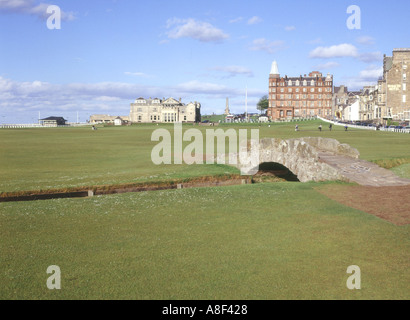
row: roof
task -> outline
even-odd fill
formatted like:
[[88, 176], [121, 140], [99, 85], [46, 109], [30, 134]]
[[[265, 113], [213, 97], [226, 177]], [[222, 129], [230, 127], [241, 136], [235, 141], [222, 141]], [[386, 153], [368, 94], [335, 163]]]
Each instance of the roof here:
[[275, 60], [272, 64], [272, 66], [270, 74], [273, 75], [279, 75], [279, 73], [278, 66], [276, 61]]
[[66, 120], [62, 117], [57, 117], [51, 116], [53, 117], [49, 117], [44, 119], [40, 119], [40, 121], [68, 121]]
[[342, 85], [343, 86], [336, 87], [335, 85], [334, 90], [334, 92], [337, 93], [343, 92], [344, 93], [348, 93], [348, 88]]

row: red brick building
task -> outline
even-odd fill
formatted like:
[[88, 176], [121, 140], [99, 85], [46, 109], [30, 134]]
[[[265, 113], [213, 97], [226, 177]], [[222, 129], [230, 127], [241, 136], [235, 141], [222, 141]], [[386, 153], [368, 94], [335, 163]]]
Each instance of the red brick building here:
[[280, 77], [276, 61], [273, 61], [272, 68], [269, 78], [269, 107], [267, 113], [268, 117], [272, 120], [280, 120], [298, 118], [308, 118], [314, 116], [320, 116], [324, 117], [331, 116], [332, 108], [333, 80], [333, 76], [329, 74], [325, 77], [318, 71], [311, 72], [309, 76], [291, 77]]

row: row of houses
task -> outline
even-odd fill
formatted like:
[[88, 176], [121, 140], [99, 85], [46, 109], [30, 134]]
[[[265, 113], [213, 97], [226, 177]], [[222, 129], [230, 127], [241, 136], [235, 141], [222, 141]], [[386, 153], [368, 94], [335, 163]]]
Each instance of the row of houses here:
[[374, 85], [366, 86], [358, 91], [349, 91], [347, 87], [342, 85], [338, 87], [333, 87], [333, 75], [323, 76], [319, 71], [314, 71], [307, 75], [296, 77], [280, 76], [277, 63], [273, 62], [269, 78], [269, 107], [266, 113], [270, 120], [285, 120], [318, 116], [330, 119], [336, 118], [348, 121], [367, 121], [382, 124], [386, 124], [389, 120], [405, 122], [410, 120], [410, 88], [408, 84], [410, 77], [410, 48], [398, 48], [393, 50], [392, 56], [384, 55], [383, 64], [383, 74]]
[[408, 85], [410, 74], [410, 48], [402, 48], [400, 49], [394, 49], [391, 57], [384, 55], [383, 64], [383, 74], [374, 85], [364, 87], [359, 91], [354, 91], [350, 92], [346, 86], [334, 87], [333, 100], [333, 112], [337, 118], [347, 121], [361, 121], [385, 124], [389, 121], [407, 122], [410, 121], [410, 85]]

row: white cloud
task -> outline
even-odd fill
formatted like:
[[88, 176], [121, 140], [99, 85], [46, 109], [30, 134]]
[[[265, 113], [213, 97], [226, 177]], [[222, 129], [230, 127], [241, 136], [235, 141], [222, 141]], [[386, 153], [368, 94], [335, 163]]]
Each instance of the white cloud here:
[[218, 66], [211, 69], [213, 70], [223, 72], [228, 74], [228, 77], [232, 77], [240, 75], [244, 75], [248, 77], [253, 77], [253, 73], [252, 70], [242, 66], [237, 66], [234, 65], [230, 66]]
[[309, 41], [307, 41], [308, 44], [315, 45], [323, 43], [322, 39], [321, 38], [317, 38]]
[[365, 86], [375, 86], [377, 83], [378, 78], [382, 76], [383, 74], [383, 67], [376, 66], [372, 65], [367, 68], [366, 69], [359, 72], [358, 76], [354, 77], [351, 77], [344, 80], [344, 84], [349, 88], [349, 90], [353, 91], [362, 89]]
[[283, 49], [285, 44], [283, 41], [270, 41], [264, 38], [260, 38], [253, 41], [252, 45], [249, 50], [256, 51], [264, 51], [271, 54], [276, 52], [279, 50]]
[[167, 29], [172, 29], [166, 33], [170, 39], [191, 38], [197, 40], [201, 42], [211, 42], [218, 43], [223, 41], [230, 37], [221, 30], [206, 22], [198, 21], [192, 18], [188, 19], [179, 19], [175, 18], [167, 20]]
[[112, 101], [120, 101], [121, 99], [117, 97], [101, 96], [99, 97], [94, 98], [94, 100], [99, 101], [107, 102]]
[[336, 45], [328, 47], [318, 47], [312, 51], [310, 53], [310, 58], [327, 58], [348, 57], [357, 57], [358, 55], [358, 51], [356, 47], [354, 45], [345, 43], [345, 44]]
[[340, 66], [340, 64], [336, 62], [328, 62], [326, 63], [317, 65], [313, 67], [314, 69], [321, 70], [332, 69]]
[[[202, 82], [195, 80], [182, 83], [167, 87], [163, 86], [159, 87], [146, 85], [115, 82], [85, 83], [53, 84], [41, 81], [21, 82], [0, 77], [0, 110], [5, 113], [22, 113], [36, 111], [55, 113], [59, 111], [82, 111], [92, 113], [98, 113], [109, 110], [112, 114], [128, 114], [130, 104], [138, 97], [182, 97], [186, 101], [201, 101], [209, 99], [223, 99], [228, 96], [233, 99], [245, 96], [245, 88], [239, 89], [216, 83]], [[264, 90], [249, 89], [248, 96], [258, 98], [264, 94]]]
[[339, 44], [341, 45], [336, 45], [328, 47], [318, 47], [310, 52], [310, 58], [318, 58], [327, 59], [334, 58], [351, 57], [363, 62], [368, 63], [376, 62], [380, 62], [383, 60], [383, 56], [381, 52], [377, 52], [359, 53], [358, 49], [354, 45], [350, 44]]
[[260, 23], [264, 20], [263, 19], [257, 16], [253, 16], [253, 17], [249, 19], [247, 23], [249, 24], [247, 25], [252, 25]]
[[294, 26], [286, 26], [285, 29], [285, 31], [292, 31], [296, 30], [296, 27]]
[[383, 60], [383, 54], [380, 52], [370, 52], [372, 53], [367, 53], [359, 54], [358, 59], [363, 62], [367, 63], [378, 62], [382, 62]]
[[359, 74], [360, 79], [372, 81], [377, 81], [377, 79], [383, 75], [383, 67], [371, 66], [370, 67], [366, 69], [361, 71]]
[[229, 19], [229, 23], [235, 23], [239, 22], [243, 20], [243, 17], [237, 17], [237, 18], [230, 20]]
[[124, 74], [129, 76], [144, 77], [146, 78], [151, 77], [151, 76], [142, 72], [124, 72]]
[[[42, 19], [46, 19], [51, 15], [47, 13], [47, 8], [52, 4], [44, 3], [37, 3], [33, 0], [0, 0], [0, 11], [7, 12], [22, 14], [26, 14], [36, 16]], [[66, 12], [62, 10], [61, 15], [62, 20], [69, 21], [74, 20], [75, 16], [73, 12]]]
[[375, 43], [375, 39], [373, 37], [367, 36], [363, 36], [356, 39], [356, 40], [359, 44], [366, 45], [373, 45]]

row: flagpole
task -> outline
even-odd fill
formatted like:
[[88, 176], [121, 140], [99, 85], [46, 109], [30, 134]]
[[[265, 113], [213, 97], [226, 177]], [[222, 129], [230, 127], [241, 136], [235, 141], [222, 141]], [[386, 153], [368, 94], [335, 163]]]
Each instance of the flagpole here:
[[245, 105], [246, 109], [245, 116], [245, 121], [248, 122], [248, 89], [246, 85], [246, 107]]

